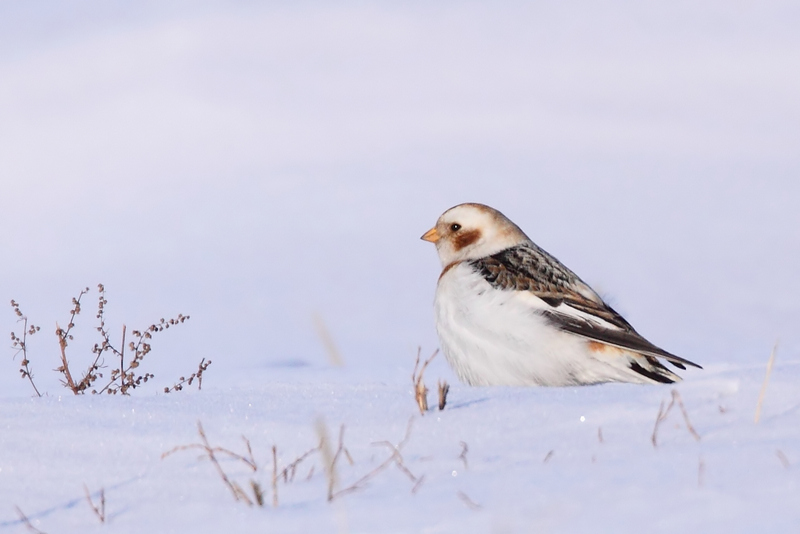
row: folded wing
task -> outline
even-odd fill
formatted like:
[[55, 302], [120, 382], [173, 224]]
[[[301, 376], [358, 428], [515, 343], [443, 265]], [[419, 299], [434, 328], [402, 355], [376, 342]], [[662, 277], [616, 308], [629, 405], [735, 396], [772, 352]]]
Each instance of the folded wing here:
[[638, 334], [628, 322], [608, 305], [584, 282], [555, 258], [531, 242], [504, 250], [491, 256], [470, 262], [475, 269], [494, 287], [502, 290], [521, 291], [539, 298], [543, 305], [535, 307], [535, 312], [544, 316], [557, 328], [590, 340], [639, 353], [647, 357], [650, 363], [662, 367], [654, 358], [663, 358], [682, 370], [688, 365], [701, 369], [699, 365], [670, 353], [654, 345]]

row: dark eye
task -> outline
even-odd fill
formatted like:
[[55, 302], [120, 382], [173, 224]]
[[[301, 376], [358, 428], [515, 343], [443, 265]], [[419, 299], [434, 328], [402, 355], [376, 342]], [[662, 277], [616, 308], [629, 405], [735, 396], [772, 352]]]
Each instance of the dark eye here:
[[450, 230], [454, 232], [456, 232], [461, 229], [461, 225], [457, 223], [455, 223], [450, 226]]

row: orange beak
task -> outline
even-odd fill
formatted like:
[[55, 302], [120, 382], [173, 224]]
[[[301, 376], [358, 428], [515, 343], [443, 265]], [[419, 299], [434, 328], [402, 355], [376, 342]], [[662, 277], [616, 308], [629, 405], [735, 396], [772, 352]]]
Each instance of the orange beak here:
[[438, 233], [435, 227], [434, 227], [421, 236], [421, 239], [435, 244], [442, 238]]

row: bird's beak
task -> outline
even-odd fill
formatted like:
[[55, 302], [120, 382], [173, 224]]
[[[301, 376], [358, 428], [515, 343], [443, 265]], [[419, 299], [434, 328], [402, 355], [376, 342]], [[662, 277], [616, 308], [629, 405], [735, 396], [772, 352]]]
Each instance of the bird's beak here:
[[425, 233], [421, 238], [421, 239], [429, 242], [436, 243], [442, 238], [438, 233], [435, 227]]

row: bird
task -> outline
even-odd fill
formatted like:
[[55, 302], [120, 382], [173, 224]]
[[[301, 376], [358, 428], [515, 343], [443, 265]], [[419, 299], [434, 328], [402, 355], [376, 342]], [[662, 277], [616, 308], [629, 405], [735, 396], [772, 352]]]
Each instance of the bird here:
[[660, 361], [684, 370], [689, 366], [703, 369], [699, 365], [661, 349], [644, 338], [588, 285], [557, 259], [538, 246], [515, 224], [498, 210], [479, 203], [464, 203], [446, 210], [421, 239], [435, 244], [442, 267], [435, 294], [434, 311], [437, 332], [444, 355], [460, 380], [472, 386], [567, 386], [619, 382], [645, 384], [667, 384], [682, 380]]

